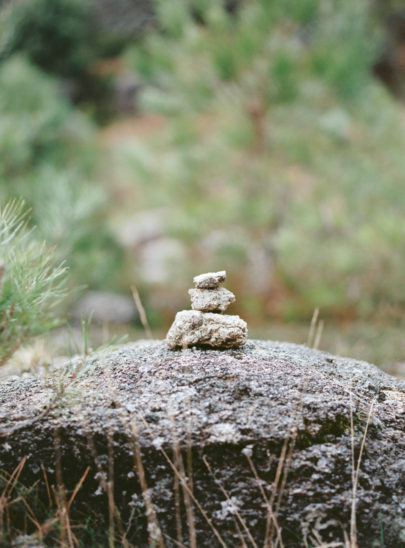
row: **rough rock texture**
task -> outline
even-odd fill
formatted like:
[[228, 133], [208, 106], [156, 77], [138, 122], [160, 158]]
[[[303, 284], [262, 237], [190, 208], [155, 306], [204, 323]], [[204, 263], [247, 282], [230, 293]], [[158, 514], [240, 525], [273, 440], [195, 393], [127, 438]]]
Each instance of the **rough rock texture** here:
[[166, 342], [169, 348], [174, 349], [194, 346], [218, 349], [237, 348], [245, 344], [248, 334], [246, 322], [236, 315], [221, 316], [216, 312], [224, 312], [231, 303], [235, 301], [235, 297], [233, 293], [219, 286], [226, 278], [226, 270], [217, 272], [201, 274], [193, 278], [196, 288], [189, 290], [193, 310], [185, 310], [178, 312], [172, 325], [166, 337]]
[[[62, 397], [47, 411], [47, 403], [54, 401], [56, 383], [47, 378], [17, 378], [0, 384], [0, 466], [10, 474], [24, 456], [28, 457], [19, 481], [29, 484], [37, 480], [46, 503], [47, 497], [42, 462], [52, 489], [55, 485], [55, 446], [60, 447], [63, 479], [69, 494], [89, 465], [90, 470], [71, 508], [72, 516], [89, 508], [108, 517], [106, 487], [113, 478], [115, 503], [126, 526], [132, 514], [127, 540], [140, 547], [147, 538], [144, 504], [134, 463], [134, 451], [139, 443], [148, 487], [167, 546], [177, 546], [171, 539], [176, 539], [174, 471], [168, 460], [176, 462], [176, 446], [184, 461], [185, 469], [192, 467], [193, 493], [228, 547], [242, 546], [241, 535], [252, 545], [238, 515], [259, 547], [264, 545], [267, 510], [263, 495], [272, 503], [286, 548], [320, 544], [310, 541], [315, 532], [325, 542], [343, 542], [345, 533], [349, 534], [353, 487], [352, 478], [351, 415], [354, 423], [354, 455], [357, 462], [369, 415], [369, 424], [359, 470], [356, 499], [358, 542], [360, 548], [375, 546], [404, 547], [405, 529], [405, 384], [367, 363], [338, 357], [292, 344], [264, 341], [249, 341], [242, 349], [225, 351], [203, 350], [169, 351], [163, 341], [128, 344], [113, 352], [89, 357], [82, 366], [79, 359], [66, 370], [65, 383], [71, 380]], [[212, 548], [220, 545], [198, 508], [193, 505], [198, 546]], [[183, 544], [189, 546], [185, 506], [180, 503]], [[182, 499], [181, 487], [177, 492]]]
[[189, 289], [188, 292], [191, 298], [191, 303], [192, 309], [204, 312], [224, 312], [235, 300], [235, 295], [230, 291], [222, 287], [219, 287], [215, 289], [201, 289], [197, 288]]
[[239, 347], [245, 344], [247, 340], [248, 331], [246, 322], [236, 315], [224, 315], [213, 313], [205, 313], [194, 310], [184, 310], [177, 313], [174, 321], [166, 337], [166, 342], [170, 349], [193, 347], [191, 346], [208, 347], [222, 349]]
[[196, 288], [205, 289], [214, 289], [224, 282], [226, 278], [226, 271], [219, 271], [217, 272], [205, 273], [194, 277], [193, 280]]

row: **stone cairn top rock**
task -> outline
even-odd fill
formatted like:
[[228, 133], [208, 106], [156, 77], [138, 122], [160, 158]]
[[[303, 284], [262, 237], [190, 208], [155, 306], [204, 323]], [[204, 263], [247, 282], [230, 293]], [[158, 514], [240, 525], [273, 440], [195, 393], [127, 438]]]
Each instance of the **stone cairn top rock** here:
[[220, 349], [236, 348], [245, 344], [247, 340], [247, 323], [237, 315], [227, 315], [221, 314], [236, 300], [234, 293], [220, 286], [226, 280], [226, 271], [201, 274], [193, 278], [195, 288], [189, 289], [192, 310], [184, 310], [177, 313], [174, 321], [166, 337], [166, 342], [170, 349], [186, 348], [193, 346]]

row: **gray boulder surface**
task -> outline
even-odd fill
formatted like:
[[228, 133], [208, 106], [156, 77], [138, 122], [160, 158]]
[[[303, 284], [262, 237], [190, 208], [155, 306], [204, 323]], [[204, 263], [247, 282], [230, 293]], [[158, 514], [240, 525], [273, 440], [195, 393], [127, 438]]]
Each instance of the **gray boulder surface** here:
[[194, 288], [187, 290], [191, 298], [191, 303], [192, 309], [204, 312], [224, 312], [235, 300], [235, 295], [230, 291], [222, 287], [219, 287], [215, 289], [204, 289]]
[[[47, 500], [44, 469], [51, 489], [56, 488], [56, 463], [60, 463], [65, 489], [71, 494], [88, 466], [90, 470], [71, 506], [71, 520], [91, 508], [108, 522], [108, 486], [113, 486], [114, 500], [131, 543], [144, 547], [148, 539], [162, 535], [166, 546], [176, 546], [180, 526], [184, 545], [188, 547], [191, 509], [198, 547], [265, 545], [266, 530], [274, 540], [280, 535], [286, 548], [315, 545], [314, 538], [340, 547], [350, 533], [354, 484], [358, 547], [380, 546], [403, 547], [405, 540], [405, 383], [388, 375], [368, 363], [340, 357], [289, 343], [250, 340], [243, 348], [220, 351], [195, 349], [171, 352], [163, 341], [142, 341], [71, 362], [59, 382], [49, 377], [14, 378], [0, 384], [0, 468], [9, 474], [27, 456], [19, 481], [29, 486], [38, 481], [39, 495]], [[147, 487], [142, 492], [140, 467], [135, 455], [141, 455]], [[356, 467], [361, 455], [357, 480], [353, 483], [352, 452]], [[144, 501], [153, 503], [154, 512], [149, 511], [149, 534]], [[64, 385], [58, 397], [54, 387]], [[355, 431], [351, 436], [351, 417]]]
[[248, 331], [246, 322], [236, 315], [224, 315], [213, 313], [205, 313], [194, 310], [184, 310], [177, 313], [175, 319], [166, 336], [166, 343], [170, 349], [193, 347], [193, 346], [223, 349], [243, 346], [247, 340]]

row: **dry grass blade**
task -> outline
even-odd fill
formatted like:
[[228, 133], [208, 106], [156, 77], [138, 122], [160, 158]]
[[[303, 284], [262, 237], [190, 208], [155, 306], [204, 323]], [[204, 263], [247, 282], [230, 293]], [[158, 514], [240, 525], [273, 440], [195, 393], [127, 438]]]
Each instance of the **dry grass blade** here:
[[189, 478], [186, 475], [183, 460], [180, 449], [178, 440], [175, 429], [175, 422], [173, 414], [169, 413], [172, 432], [173, 446], [176, 465], [177, 463], [177, 468], [182, 476], [184, 481], [182, 483], [183, 494], [187, 517], [187, 521], [189, 533], [190, 548], [197, 548], [196, 532], [195, 527], [195, 522], [192, 502], [187, 490], [184, 489], [184, 483], [187, 483], [190, 491], [192, 491], [192, 485]]
[[[160, 451], [169, 465], [173, 471], [178, 477], [180, 482], [184, 488], [188, 493], [196, 506], [206, 521], [219, 543], [223, 548], [227, 548], [227, 547], [221, 536], [209, 517], [201, 505], [192, 492], [182, 476], [174, 465], [167, 453], [161, 446]], [[146, 421], [142, 417], [142, 422], [146, 429], [149, 430], [149, 427]]]
[[274, 509], [274, 501], [277, 492], [278, 494], [276, 507], [274, 512], [275, 520], [271, 520], [268, 539], [273, 537], [273, 524], [277, 523], [277, 519], [283, 495], [284, 490], [287, 480], [288, 474], [292, 459], [296, 439], [298, 435], [298, 418], [301, 413], [302, 415], [302, 401], [300, 401], [297, 410], [297, 420], [291, 425], [284, 441], [280, 455], [279, 461], [277, 466], [275, 480], [274, 480], [269, 504], [270, 508]]
[[203, 461], [209, 471], [222, 492], [226, 499], [232, 507], [242, 527], [246, 533], [251, 543], [254, 548], [258, 548], [256, 543], [252, 536], [250, 531], [245, 522], [241, 516], [236, 506], [224, 488], [221, 483], [216, 477], [212, 470], [212, 469], [205, 455]]
[[318, 349], [319, 348], [323, 332], [324, 326], [324, 322], [325, 321], [321, 320], [318, 325], [315, 336], [315, 338], [313, 346], [314, 349]]
[[70, 510], [70, 508], [74, 500], [82, 486], [90, 470], [90, 466], [88, 466], [76, 486], [67, 504], [67, 509]]
[[139, 481], [141, 488], [145, 506], [145, 512], [148, 523], [148, 530], [153, 542], [160, 548], [164, 548], [165, 545], [153, 503], [151, 498], [151, 494], [146, 481], [145, 471], [142, 460], [140, 447], [138, 439], [138, 431], [136, 423], [134, 421], [131, 426], [133, 436], [134, 452], [136, 468]]
[[373, 409], [376, 400], [375, 399], [371, 402], [367, 417], [366, 423], [363, 436], [361, 442], [359, 454], [356, 464], [355, 462], [355, 446], [354, 448], [355, 437], [353, 413], [353, 406], [352, 389], [350, 389], [350, 420], [352, 464], [352, 499], [351, 508], [350, 531], [350, 548], [358, 548], [357, 531], [356, 509], [357, 503], [357, 491], [360, 468], [364, 450], [367, 435]]
[[356, 532], [356, 503], [354, 493], [355, 495], [355, 487], [356, 483], [355, 478], [355, 462], [354, 439], [354, 429], [353, 410], [352, 387], [350, 389], [350, 423], [351, 445], [351, 454], [352, 476], [352, 504], [351, 509], [350, 532], [350, 543], [357, 537]]
[[149, 323], [147, 317], [145, 309], [143, 306], [139, 293], [135, 285], [132, 285], [131, 288], [132, 295], [139, 314], [140, 320], [145, 330], [146, 334], [149, 339], [152, 339], [152, 334]]
[[308, 335], [307, 341], [307, 345], [308, 347], [312, 347], [314, 339], [315, 331], [319, 315], [319, 308], [315, 308], [311, 320], [310, 329]]
[[273, 509], [267, 496], [265, 492], [258, 474], [250, 455], [245, 451], [245, 455], [248, 461], [250, 467], [259, 487], [259, 489], [264, 500], [267, 508], [268, 515], [267, 515], [265, 535], [264, 543], [263, 548], [270, 548], [272, 542], [270, 536], [270, 523], [272, 522], [275, 528], [277, 537], [277, 541], [281, 548], [283, 548], [283, 544], [281, 534], [281, 529], [278, 523], [278, 521], [273, 511]]
[[74, 548], [74, 543], [78, 544], [77, 540], [74, 536], [71, 527], [69, 515], [67, 509], [65, 485], [64, 484], [62, 470], [62, 456], [60, 435], [58, 430], [55, 430], [54, 435], [55, 463], [55, 470], [56, 474], [57, 488], [54, 492], [57, 507], [61, 525], [60, 530], [60, 541], [63, 547], [66, 543], [69, 548]]
[[285, 486], [287, 481], [288, 474], [292, 460], [293, 450], [294, 452], [295, 443], [298, 432], [298, 428], [296, 426], [292, 436], [289, 441], [289, 446], [285, 464], [283, 471], [282, 478], [277, 501], [275, 515], [278, 516], [279, 511]]
[[114, 497], [114, 459], [112, 438], [111, 433], [109, 428], [107, 428], [108, 454], [108, 473], [107, 490], [108, 504], [109, 516], [108, 539], [110, 548], [114, 548], [115, 544], [115, 524], [114, 520], [116, 512]]
[[[191, 491], [193, 491], [193, 481], [192, 458], [192, 447], [191, 432], [192, 430], [190, 416], [189, 414], [187, 422], [187, 435], [186, 454], [187, 474], [189, 486]], [[190, 408], [190, 401], [189, 399], [188, 404]]]
[[238, 536], [241, 541], [241, 544], [242, 548], [248, 548], [248, 546], [244, 538], [241, 530], [239, 526], [238, 521], [235, 517], [234, 520], [235, 527], [237, 531]]
[[[179, 544], [183, 544], [183, 538], [181, 518], [181, 505], [180, 488], [180, 484], [177, 475], [174, 475], [174, 481], [173, 485], [175, 502], [175, 509], [176, 531], [177, 537]], [[177, 453], [175, 450], [173, 455], [175, 467], [177, 468], [179, 467]]]
[[[108, 483], [105, 478], [105, 474], [103, 469], [99, 461], [93, 437], [89, 435], [88, 442], [88, 446], [92, 455], [94, 463], [95, 463], [98, 471], [98, 475], [100, 486], [109, 497], [109, 487]], [[119, 531], [122, 536], [121, 540], [123, 548], [128, 548], [129, 544], [125, 538], [125, 534], [122, 523], [121, 518], [116, 507], [114, 503], [111, 505], [111, 498], [109, 498], [109, 512], [113, 512], [115, 520], [118, 526]]]
[[48, 498], [49, 506], [51, 509], [53, 506], [53, 500], [51, 496], [51, 492], [50, 490], [49, 483], [46, 471], [43, 463], [41, 461], [41, 468], [44, 478], [47, 494]]
[[2, 499], [7, 497], [12, 492], [15, 487], [16, 483], [17, 483], [27, 459], [26, 455], [20, 462], [14, 470], [11, 475], [7, 482], [5, 487], [1, 495]]
[[[277, 466], [276, 473], [271, 492], [269, 503], [269, 507], [273, 509], [274, 507], [274, 502], [280, 480], [282, 473], [286, 455], [288, 446], [288, 437], [284, 441], [281, 451], [279, 461]], [[269, 519], [270, 523], [269, 531], [267, 532], [268, 538], [272, 538], [273, 534], [273, 521]]]

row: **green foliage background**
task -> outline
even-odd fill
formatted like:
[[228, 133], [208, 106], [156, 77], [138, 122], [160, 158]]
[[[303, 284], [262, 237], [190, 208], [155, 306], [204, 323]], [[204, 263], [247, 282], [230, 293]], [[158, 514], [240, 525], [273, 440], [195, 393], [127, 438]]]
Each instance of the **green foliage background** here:
[[[37, 0], [6, 5], [0, 12], [0, 192], [1, 200], [24, 196], [41, 235], [55, 245], [72, 270], [72, 285], [126, 291], [133, 280], [144, 290], [151, 317], [158, 318], [166, 296], [181, 291], [195, 272], [226, 267], [231, 288], [237, 289], [239, 312], [253, 318], [308, 319], [315, 307], [336, 318], [401, 314], [405, 303], [401, 284], [405, 258], [404, 194], [403, 190], [405, 123], [403, 108], [372, 75], [372, 66], [383, 45], [381, 6], [369, 0], [242, 1], [238, 10], [231, 15], [218, 0], [155, 0], [156, 28], [130, 42], [118, 61], [137, 73], [143, 88], [133, 123], [134, 135], [108, 152], [100, 141], [100, 129], [92, 119], [97, 97], [75, 106], [60, 92], [67, 79], [74, 79], [91, 90], [98, 87], [94, 66], [106, 54], [91, 22], [91, 4], [74, 0]], [[147, 210], [164, 210], [164, 234], [184, 246], [184, 261], [171, 267], [172, 283], [157, 287], [138, 274], [142, 255], [117, 243], [117, 219]], [[158, 119], [157, 129], [143, 134], [136, 130], [144, 121]], [[127, 181], [124, 200], [119, 197], [121, 180]]]
[[[370, 68], [378, 53], [381, 39], [369, 2], [312, 1], [308, 2], [245, 2], [236, 17], [230, 17], [218, 2], [194, 2], [200, 17], [196, 22], [182, 1], [156, 3], [163, 31], [148, 36], [143, 45], [130, 48], [126, 56], [146, 80], [143, 105], [146, 112], [159, 112], [165, 117], [165, 128], [154, 140], [133, 151], [132, 165], [139, 184], [144, 184], [144, 205], [158, 204], [172, 208], [169, 231], [186, 241], [194, 270], [224, 264], [237, 275], [245, 297], [244, 306], [290, 318], [305, 317], [315, 307], [321, 307], [325, 313], [370, 315], [382, 306], [403, 306], [402, 276], [405, 239], [403, 175], [405, 166], [404, 147], [404, 121], [402, 109], [373, 77]], [[271, 268], [267, 285], [259, 295], [247, 280], [249, 256], [252, 245], [265, 251]], [[208, 258], [200, 248], [205, 237], [214, 232], [222, 234], [222, 241]]]
[[39, 234], [49, 242], [57, 246], [58, 255], [68, 262], [71, 272], [71, 283], [76, 286], [86, 284], [96, 287], [112, 281], [120, 264], [121, 252], [104, 222], [106, 211], [106, 194], [102, 186], [93, 180], [100, 157], [94, 125], [90, 120], [77, 110], [61, 95], [56, 82], [31, 64], [23, 56], [15, 55], [0, 65], [0, 158], [0, 197], [3, 203], [13, 198], [24, 197], [28, 208], [32, 210], [31, 220], [38, 228]]

